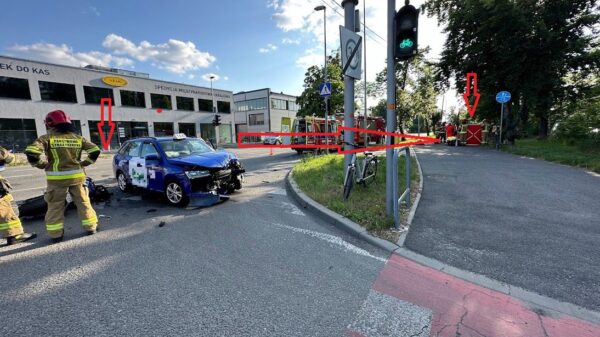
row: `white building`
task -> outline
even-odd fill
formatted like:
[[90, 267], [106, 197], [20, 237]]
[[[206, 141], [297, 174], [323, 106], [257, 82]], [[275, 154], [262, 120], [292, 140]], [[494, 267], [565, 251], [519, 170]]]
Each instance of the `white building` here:
[[293, 121], [299, 108], [296, 102], [297, 97], [281, 93], [272, 92], [269, 88], [245, 92], [240, 92], [233, 95], [234, 103], [236, 107], [235, 118], [236, 132], [290, 132]]
[[[81, 68], [59, 65], [0, 56], [0, 145], [22, 151], [24, 147], [39, 136], [46, 133], [44, 118], [48, 112], [59, 109], [70, 114], [78, 131], [84, 136], [97, 144], [101, 144], [97, 124], [100, 119], [100, 98], [109, 98], [113, 99], [112, 120], [118, 125], [111, 140], [111, 148], [116, 148], [122, 142], [130, 137], [171, 135], [180, 132], [193, 136], [200, 136], [206, 139], [213, 139], [217, 136], [220, 144], [233, 142], [232, 125], [233, 93], [229, 91], [150, 79], [148, 74], [116, 69], [90, 66]], [[213, 104], [221, 118], [221, 125], [216, 129], [212, 124], [214, 116]]]

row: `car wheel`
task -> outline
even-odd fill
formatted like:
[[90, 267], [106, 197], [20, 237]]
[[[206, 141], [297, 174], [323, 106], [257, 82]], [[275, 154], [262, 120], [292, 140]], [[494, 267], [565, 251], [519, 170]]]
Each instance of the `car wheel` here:
[[132, 185], [127, 182], [127, 179], [123, 172], [119, 171], [118, 170], [117, 176], [117, 180], [118, 186], [121, 191], [126, 193], [132, 190]]
[[181, 207], [185, 207], [189, 202], [189, 197], [185, 196], [183, 188], [178, 182], [172, 181], [167, 183], [164, 193], [166, 198], [169, 203], [175, 206]]

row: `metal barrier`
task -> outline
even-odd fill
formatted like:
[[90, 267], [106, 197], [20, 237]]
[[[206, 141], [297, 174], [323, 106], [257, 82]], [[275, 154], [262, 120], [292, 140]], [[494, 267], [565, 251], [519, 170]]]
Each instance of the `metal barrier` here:
[[[411, 198], [410, 193], [411, 181], [410, 172], [411, 162], [410, 147], [403, 147], [398, 149], [394, 150], [393, 159], [393, 201], [395, 199], [393, 212], [395, 225], [396, 229], [400, 229], [400, 215], [399, 210], [401, 202], [405, 200], [407, 207], [411, 207]], [[400, 197], [398, 197], [399, 191], [398, 168], [398, 161], [400, 156], [403, 151], [405, 154], [406, 162], [405, 166], [406, 188]]]

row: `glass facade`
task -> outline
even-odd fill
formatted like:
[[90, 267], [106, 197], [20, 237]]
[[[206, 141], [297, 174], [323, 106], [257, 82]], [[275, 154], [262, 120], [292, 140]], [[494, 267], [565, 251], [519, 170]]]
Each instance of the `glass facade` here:
[[23, 79], [8, 77], [0, 76], [0, 97], [9, 98], [25, 99], [30, 100], [31, 98], [28, 81], [27, 79]]
[[207, 124], [204, 123], [200, 124], [201, 130], [201, 138], [207, 141], [212, 140], [214, 141], [216, 137], [215, 136], [215, 128], [216, 127], [211, 124], [205, 123]]
[[110, 98], [113, 106], [114, 104], [114, 98], [113, 89], [105, 88], [95, 87], [83, 86], [84, 90], [85, 102], [88, 104], [100, 104], [102, 98]]
[[37, 133], [34, 119], [12, 119], [0, 118], [0, 145], [14, 152], [23, 152], [25, 148], [37, 138]]
[[177, 96], [176, 98], [177, 106], [177, 110], [192, 111], [194, 111], [194, 105], [193, 98], [185, 97], [181, 97]]
[[212, 100], [202, 99], [198, 99], [199, 111], [210, 112], [214, 111], [213, 110], [213, 104]]
[[183, 133], [191, 137], [196, 137], [196, 128], [194, 123], [179, 123], [179, 133]]
[[218, 113], [231, 113], [231, 109], [230, 102], [218, 101], [217, 102]]
[[218, 126], [219, 128], [219, 144], [231, 143], [231, 125], [229, 124], [223, 124]]
[[268, 108], [268, 102], [267, 98], [261, 98], [257, 99], [249, 100], [237, 102], [236, 101], [237, 111], [241, 112], [266, 109]]
[[249, 125], [264, 125], [265, 123], [264, 114], [262, 113], [258, 113], [260, 114], [252, 114], [248, 115], [248, 121]]
[[155, 94], [151, 94], [151, 105], [153, 109], [159, 108], [162, 109], [172, 110], [172, 105], [171, 96], [169, 95]]
[[[146, 137], [149, 135], [148, 130], [148, 122], [126, 122], [116, 121], [116, 127], [114, 131], [113, 136], [111, 139], [110, 146], [112, 150], [119, 148], [121, 144], [125, 141], [133, 138]], [[98, 121], [92, 121], [88, 121], [90, 133], [90, 141], [91, 141], [101, 147], [102, 145], [97, 125]], [[106, 137], [110, 129], [106, 122], [103, 129]], [[124, 131], [124, 137], [121, 137], [122, 133], [121, 131]]]
[[292, 101], [280, 99], [273, 99], [275, 98], [271, 99], [271, 108], [273, 109], [286, 110], [293, 111], [297, 111], [299, 110], [299, 106], [297, 105], [295, 101]]
[[123, 106], [146, 108], [145, 96], [143, 92], [130, 91], [124, 90], [120, 90], [121, 104]]
[[64, 102], [77, 103], [77, 99], [76, 94], [75, 85], [71, 84], [58, 83], [54, 82], [38, 81], [42, 101], [57, 101]]
[[172, 136], [174, 133], [174, 127], [173, 123], [158, 122], [154, 122], [154, 133], [156, 137], [168, 136]]

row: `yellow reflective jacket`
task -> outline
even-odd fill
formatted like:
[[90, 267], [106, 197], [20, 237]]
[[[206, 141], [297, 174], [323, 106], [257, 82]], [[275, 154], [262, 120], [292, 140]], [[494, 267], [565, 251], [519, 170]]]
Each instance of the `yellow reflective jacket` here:
[[[14, 161], [15, 157], [14, 155], [4, 148], [0, 146], [0, 171], [4, 171], [5, 169], [5, 165], [10, 163]], [[0, 174], [0, 179], [4, 179], [3, 178]]]
[[[85, 175], [83, 167], [93, 164], [100, 154], [100, 150], [98, 146], [79, 135], [71, 132], [61, 133], [52, 131], [45, 135], [40, 137], [27, 147], [25, 152], [31, 165], [41, 169], [45, 169], [48, 182], [52, 181], [57, 183], [76, 184], [85, 181]], [[81, 156], [82, 150], [87, 152], [87, 158], [82, 161]], [[45, 160], [41, 158], [42, 153], [46, 156]]]

